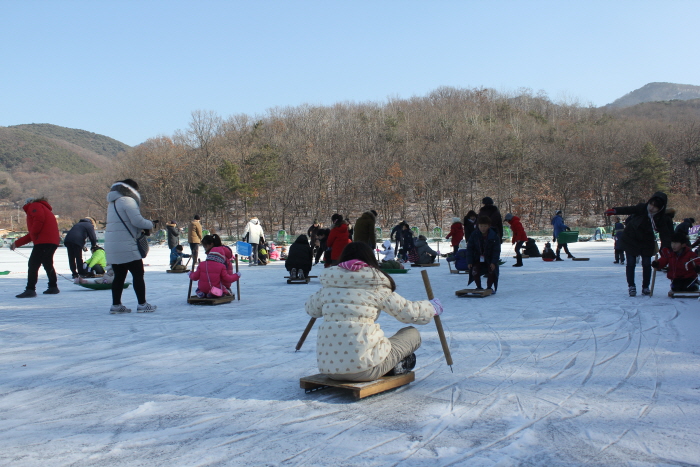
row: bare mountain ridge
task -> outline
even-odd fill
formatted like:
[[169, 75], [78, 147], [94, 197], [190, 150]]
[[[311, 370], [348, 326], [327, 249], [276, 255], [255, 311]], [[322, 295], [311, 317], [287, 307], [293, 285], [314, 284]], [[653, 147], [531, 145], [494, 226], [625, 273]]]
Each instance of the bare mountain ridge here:
[[131, 147], [112, 138], [83, 130], [66, 128], [50, 124], [25, 124], [5, 127], [0, 127], [0, 170], [48, 173], [55, 168], [73, 174], [97, 172], [107, 168], [111, 162], [119, 153], [127, 151]]
[[678, 100], [683, 101], [696, 99], [700, 99], [700, 86], [661, 82], [655, 82], [646, 84], [642, 87], [627, 94], [607, 105], [603, 108], [620, 108], [631, 107], [641, 103]]

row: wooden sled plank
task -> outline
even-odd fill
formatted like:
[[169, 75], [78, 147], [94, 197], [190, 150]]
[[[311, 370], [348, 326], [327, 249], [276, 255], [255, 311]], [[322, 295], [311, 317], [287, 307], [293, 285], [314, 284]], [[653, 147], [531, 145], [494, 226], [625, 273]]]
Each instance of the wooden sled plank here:
[[677, 292], [671, 291], [667, 294], [672, 298], [700, 298], [700, 291], [679, 291]]
[[234, 294], [230, 296], [225, 296], [213, 298], [200, 298], [196, 296], [192, 296], [187, 300], [188, 304], [199, 305], [218, 305], [232, 302], [235, 298]]
[[436, 267], [440, 266], [440, 263], [421, 264], [417, 264], [411, 264], [411, 267]]
[[576, 257], [571, 259], [573, 260], [571, 261], [588, 261], [591, 259], [589, 258], [584, 258]]
[[310, 278], [307, 278], [303, 279], [287, 279], [287, 284], [307, 284], [310, 282]]
[[365, 382], [355, 382], [339, 381], [329, 378], [325, 375], [321, 374], [300, 378], [300, 387], [308, 392], [328, 387], [333, 387], [350, 390], [352, 391], [355, 398], [360, 399], [409, 384], [415, 380], [415, 373], [412, 371], [405, 374], [397, 376], [384, 376], [375, 381]]
[[165, 273], [183, 273], [190, 272], [190, 270], [189, 269], [183, 270], [174, 270], [170, 269], [165, 271], [167, 272]]
[[[307, 278], [316, 278], [319, 276], [315, 276], [312, 275], [308, 276], [304, 276]], [[288, 279], [291, 277], [289, 276], [285, 276], [283, 277]]]
[[470, 272], [466, 270], [464, 271], [462, 271], [454, 269], [455, 270], [450, 270], [450, 273], [453, 274], [467, 274]]
[[486, 297], [492, 294], [492, 290], [487, 288], [485, 289], [464, 289], [456, 291], [455, 294], [459, 297], [480, 297], [478, 298]]
[[[524, 255], [523, 253], [522, 258], [525, 259], [531, 257], [528, 255]], [[517, 256], [514, 255], [513, 258], [516, 259], [517, 259]]]

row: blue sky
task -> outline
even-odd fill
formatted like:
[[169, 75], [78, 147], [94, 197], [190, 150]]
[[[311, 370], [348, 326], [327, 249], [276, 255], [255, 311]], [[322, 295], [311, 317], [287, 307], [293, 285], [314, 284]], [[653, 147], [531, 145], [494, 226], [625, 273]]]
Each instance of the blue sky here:
[[421, 96], [441, 86], [486, 87], [510, 93], [522, 88], [545, 92], [553, 101], [577, 101], [585, 105], [602, 106], [648, 83], [658, 81], [700, 85], [699, 38], [700, 1], [594, 1], [266, 1], [142, 1], [0, 0], [0, 126], [28, 123], [49, 123], [104, 134], [130, 145], [187, 128], [193, 110], [211, 110], [224, 117], [242, 113], [258, 115], [273, 107], [297, 106], [303, 103], [329, 105], [338, 102], [384, 102], [387, 98]]

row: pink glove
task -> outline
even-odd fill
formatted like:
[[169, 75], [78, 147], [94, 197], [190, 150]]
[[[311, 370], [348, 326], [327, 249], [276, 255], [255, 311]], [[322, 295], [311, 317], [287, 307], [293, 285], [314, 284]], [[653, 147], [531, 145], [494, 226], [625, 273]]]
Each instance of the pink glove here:
[[437, 298], [433, 298], [435, 299], [430, 300], [430, 302], [433, 306], [435, 311], [435, 316], [440, 316], [443, 312], [443, 307], [439, 299]]

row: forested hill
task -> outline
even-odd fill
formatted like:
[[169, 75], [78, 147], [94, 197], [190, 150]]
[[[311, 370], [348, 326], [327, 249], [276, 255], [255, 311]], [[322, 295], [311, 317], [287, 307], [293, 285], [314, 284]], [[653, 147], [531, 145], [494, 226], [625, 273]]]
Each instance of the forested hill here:
[[0, 128], [0, 169], [12, 172], [20, 170], [26, 172], [47, 172], [54, 168], [75, 174], [94, 172], [107, 167], [112, 159], [119, 153], [128, 150], [129, 146], [111, 138], [82, 130], [67, 128], [49, 124], [26, 124]]
[[669, 101], [678, 100], [682, 101], [700, 98], [700, 86], [661, 82], [652, 82], [617, 99], [613, 102], [604, 107], [611, 108], [619, 108], [628, 107], [647, 102]]

